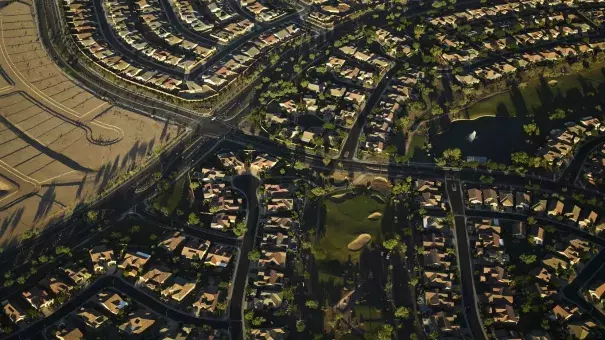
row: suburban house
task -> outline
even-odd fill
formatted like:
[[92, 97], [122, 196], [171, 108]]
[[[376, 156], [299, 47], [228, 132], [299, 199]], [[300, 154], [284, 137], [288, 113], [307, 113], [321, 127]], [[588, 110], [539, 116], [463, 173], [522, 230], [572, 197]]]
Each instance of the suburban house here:
[[101, 245], [93, 248], [89, 250], [90, 257], [93, 264], [93, 269], [95, 273], [99, 273], [104, 272], [111, 266], [116, 265], [116, 261], [113, 250], [109, 249], [105, 245]]
[[165, 297], [169, 297], [174, 300], [181, 302], [196, 286], [196, 280], [186, 279], [182, 277], [176, 277], [174, 280], [172, 285], [161, 291], [161, 295]]
[[97, 329], [103, 326], [103, 324], [109, 319], [98, 311], [94, 309], [82, 307], [78, 310], [77, 314], [84, 322], [88, 326], [94, 329]]
[[47, 308], [51, 306], [54, 301], [45, 290], [40, 289], [36, 287], [33, 287], [29, 289], [22, 292], [22, 297], [29, 302], [29, 303], [34, 309], [39, 310], [43, 308]]
[[144, 265], [149, 261], [151, 255], [138, 251], [134, 252], [128, 252], [125, 256], [122, 262], [117, 266], [124, 271], [124, 276], [137, 276], [139, 272], [143, 270]]
[[149, 312], [138, 310], [138, 311], [131, 313], [126, 317], [127, 321], [118, 327], [120, 330], [129, 335], [139, 335], [149, 331], [150, 327], [152, 327], [156, 321], [153, 314]]
[[4, 305], [3, 306], [3, 310], [5, 314], [12, 322], [17, 323], [21, 322], [21, 321], [25, 320], [26, 316], [24, 311], [14, 303], [6, 301]]
[[171, 234], [169, 234], [159, 243], [159, 247], [162, 248], [171, 253], [175, 251], [184, 241], [185, 243], [186, 237], [182, 233], [177, 231]]
[[128, 306], [128, 303], [122, 299], [122, 298], [119, 294], [110, 292], [102, 292], [96, 295], [96, 301], [112, 314], [117, 315], [123, 309]]

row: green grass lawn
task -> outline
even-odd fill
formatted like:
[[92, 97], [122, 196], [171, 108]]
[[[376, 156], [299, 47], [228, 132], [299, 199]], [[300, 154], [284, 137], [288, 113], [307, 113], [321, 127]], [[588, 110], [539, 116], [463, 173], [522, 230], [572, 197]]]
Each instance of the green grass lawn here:
[[425, 144], [426, 140], [426, 135], [422, 133], [416, 133], [412, 139], [406, 155], [412, 159], [416, 161], [425, 162], [430, 160], [427, 154], [423, 148]]
[[160, 199], [163, 204], [167, 209], [168, 213], [171, 214], [176, 210], [180, 203], [183, 197], [185, 186], [187, 179], [186, 177], [182, 177], [176, 182], [172, 188], [163, 193]]
[[341, 263], [347, 262], [350, 255], [354, 262], [359, 258], [360, 251], [353, 252], [348, 250], [347, 245], [356, 238], [359, 234], [366, 233], [372, 235], [372, 242], [381, 242], [381, 226], [382, 218], [371, 220], [367, 217], [375, 212], [383, 213], [386, 206], [370, 196], [364, 194], [343, 201], [326, 199], [326, 215], [325, 219], [324, 232], [317, 246], [326, 250], [327, 254], [325, 261], [332, 261], [336, 260]]
[[[550, 104], [544, 95], [544, 83], [538, 78], [527, 83], [526, 86], [519, 88], [518, 91], [512, 91], [496, 95], [475, 104], [468, 109], [468, 114], [469, 118], [473, 119], [485, 116], [504, 116], [517, 117], [527, 115], [531, 116], [544, 106]], [[549, 86], [553, 95], [563, 100], [573, 93], [578, 93], [584, 96], [587, 94], [585, 89], [587, 84], [597, 88], [601, 82], [605, 81], [605, 78], [601, 70], [604, 65], [598, 65], [590, 69], [574, 74], [545, 79], [548, 83], [553, 80], [558, 83]]]

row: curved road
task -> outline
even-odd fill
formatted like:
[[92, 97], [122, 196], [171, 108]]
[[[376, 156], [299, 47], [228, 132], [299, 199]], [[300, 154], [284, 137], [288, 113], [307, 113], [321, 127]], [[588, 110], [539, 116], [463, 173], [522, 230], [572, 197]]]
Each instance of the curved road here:
[[249, 268], [248, 254], [254, 245], [259, 215], [259, 206], [256, 192], [260, 183], [258, 179], [250, 175], [237, 176], [233, 181], [233, 185], [238, 189], [243, 192], [246, 197], [248, 210], [247, 221], [247, 230], [240, 248], [239, 257], [235, 273], [234, 282], [230, 304], [230, 339], [244, 339], [245, 330], [244, 323], [242, 316], [245, 290]]
[[125, 294], [134, 300], [150, 309], [154, 312], [161, 316], [165, 316], [176, 321], [200, 326], [203, 325], [209, 325], [215, 328], [219, 328], [223, 329], [228, 327], [229, 322], [224, 320], [204, 318], [199, 318], [192, 315], [174, 309], [160, 302], [156, 299], [132, 286], [121, 278], [113, 276], [105, 276], [98, 279], [83, 291], [78, 292], [78, 296], [66, 303], [49, 316], [34, 323], [21, 331], [15, 332], [4, 339], [24, 339], [32, 337], [43, 331], [47, 328], [58, 322], [105, 288], [114, 288]]

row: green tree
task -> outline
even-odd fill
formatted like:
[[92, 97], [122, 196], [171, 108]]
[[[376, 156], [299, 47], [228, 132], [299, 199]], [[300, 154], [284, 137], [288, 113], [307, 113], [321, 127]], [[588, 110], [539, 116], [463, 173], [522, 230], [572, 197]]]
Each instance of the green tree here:
[[534, 255], [523, 254], [519, 256], [519, 258], [523, 263], [528, 264], [528, 265], [533, 263], [536, 262], [537, 257], [538, 256]]
[[92, 223], [92, 222], [96, 222], [98, 218], [98, 212], [94, 210], [90, 210], [89, 212], [88, 210], [87, 217], [88, 221]]
[[305, 306], [308, 308], [313, 309], [318, 309], [319, 307], [319, 305], [317, 301], [313, 300], [308, 300], [305, 302]]
[[244, 235], [247, 230], [246, 224], [243, 222], [238, 222], [233, 229], [234, 234], [239, 237], [240, 236]]
[[249, 252], [248, 257], [249, 260], [255, 262], [259, 260], [261, 255], [259, 251], [256, 249], [254, 249]]
[[294, 169], [299, 171], [307, 168], [306, 164], [300, 161], [296, 161], [294, 164]]
[[306, 326], [306, 324], [304, 320], [297, 320], [296, 324], [296, 328], [299, 333], [301, 333], [305, 330]]
[[188, 223], [192, 225], [198, 225], [200, 222], [200, 220], [198, 216], [194, 213], [190, 213], [188, 220]]
[[324, 195], [328, 192], [322, 187], [318, 186], [311, 189], [311, 193], [313, 197], [319, 197]]
[[266, 320], [264, 317], [256, 317], [251, 321], [252, 325], [257, 327], [263, 324]]
[[534, 135], [537, 136], [540, 134], [540, 131], [536, 124], [532, 122], [532, 123], [527, 124], [523, 125], [523, 128], [526, 133], [530, 136]]
[[383, 242], [384, 249], [385, 248], [390, 251], [394, 249], [398, 244], [398, 240], [396, 239], [390, 239]]
[[141, 229], [139, 225], [135, 225], [131, 227], [130, 232], [131, 234], [138, 233], [140, 230]]
[[566, 118], [566, 114], [565, 110], [561, 109], [562, 108], [558, 108], [550, 115], [549, 116], [549, 120], [559, 120], [564, 119]]
[[395, 312], [395, 316], [398, 318], [403, 319], [408, 319], [410, 314], [409, 309], [405, 307], [401, 306], [400, 308], [399, 306]]
[[63, 246], [57, 246], [55, 249], [55, 254], [58, 255], [62, 254], [66, 254], [70, 256], [71, 255], [71, 251], [70, 248]]
[[379, 340], [391, 340], [393, 331], [394, 330], [392, 325], [388, 324], [384, 324], [380, 330], [378, 331], [377, 338]]

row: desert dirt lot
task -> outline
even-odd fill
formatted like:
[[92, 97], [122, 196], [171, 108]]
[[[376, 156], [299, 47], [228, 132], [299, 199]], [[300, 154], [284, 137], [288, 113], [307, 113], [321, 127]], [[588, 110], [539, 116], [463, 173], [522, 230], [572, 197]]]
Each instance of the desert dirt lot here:
[[112, 179], [132, 169], [135, 165], [153, 154], [153, 150], [175, 138], [182, 131], [176, 126], [152, 119], [111, 104], [79, 86], [61, 72], [51, 60], [38, 40], [31, 6], [25, 1], [13, 3], [0, 9], [0, 184], [0, 247], [7, 242], [19, 238], [26, 230], [44, 225], [78, 203], [101, 192]]

